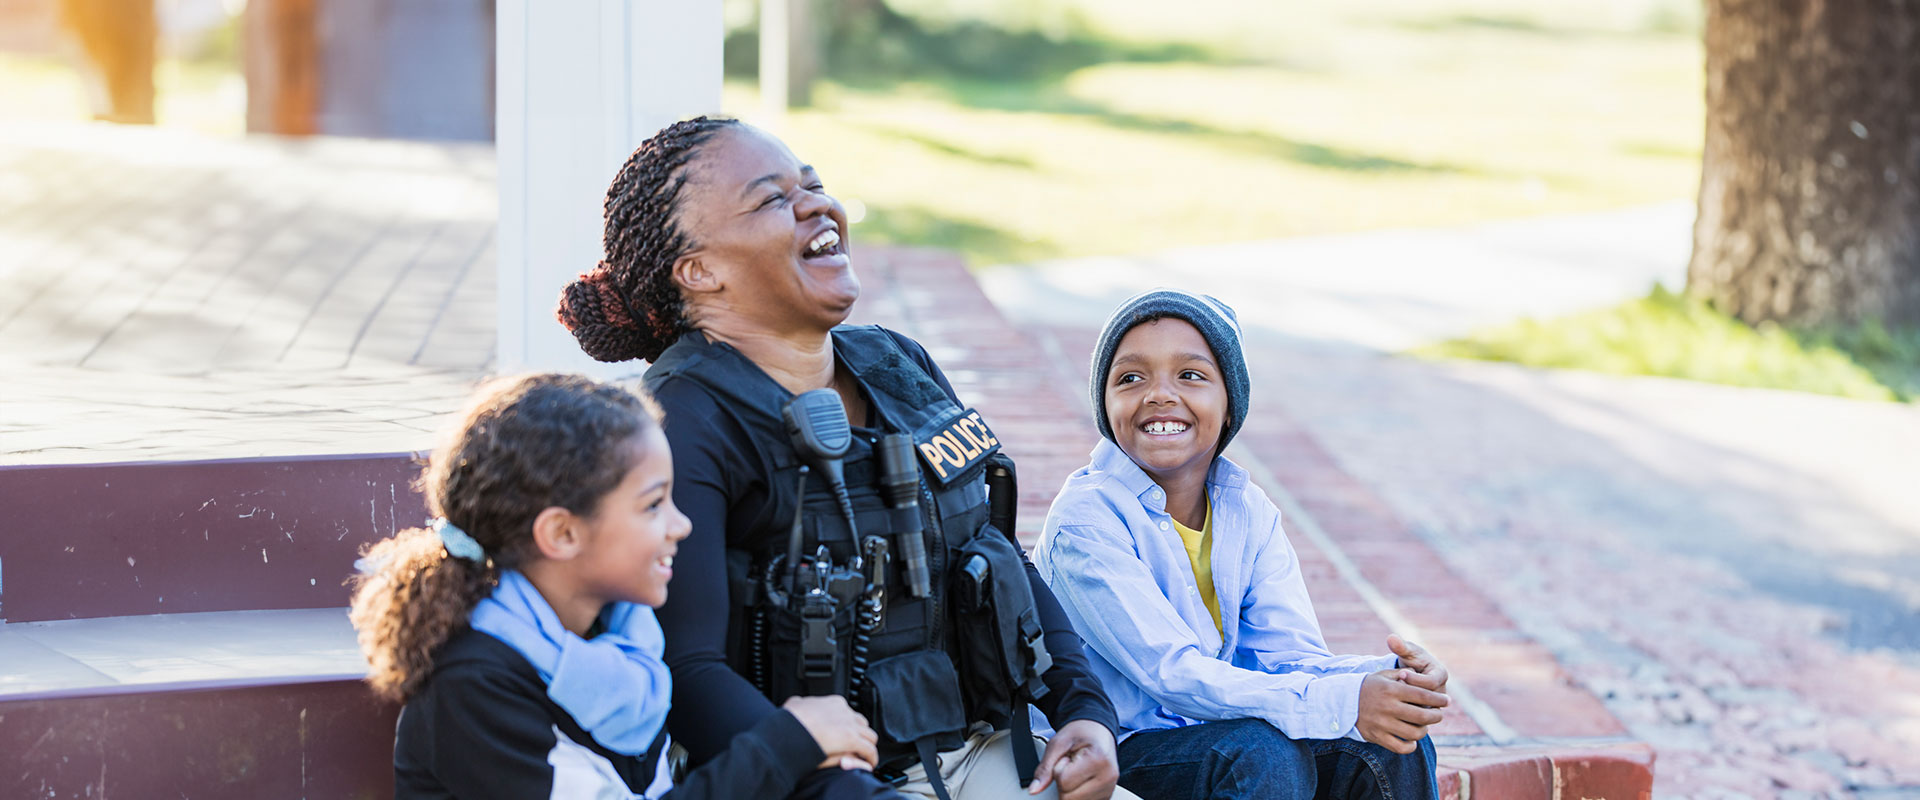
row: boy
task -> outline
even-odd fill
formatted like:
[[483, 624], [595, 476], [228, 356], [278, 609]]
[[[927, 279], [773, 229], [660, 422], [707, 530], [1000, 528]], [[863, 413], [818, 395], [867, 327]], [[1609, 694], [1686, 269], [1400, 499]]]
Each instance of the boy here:
[[1146, 798], [1431, 798], [1436, 796], [1434, 752], [1425, 729], [1441, 719], [1447, 673], [1439, 661], [1417, 646], [1390, 635], [1388, 656], [1335, 656], [1327, 650], [1277, 509], [1241, 468], [1220, 454], [1248, 416], [1249, 384], [1237, 321], [1231, 308], [1209, 296], [1159, 289], [1126, 300], [1105, 325], [1093, 359], [1090, 390], [1101, 435], [1089, 465], [1069, 477], [1050, 512], [1032, 558], [1084, 639], [1093, 668], [1120, 713], [1120, 785]]

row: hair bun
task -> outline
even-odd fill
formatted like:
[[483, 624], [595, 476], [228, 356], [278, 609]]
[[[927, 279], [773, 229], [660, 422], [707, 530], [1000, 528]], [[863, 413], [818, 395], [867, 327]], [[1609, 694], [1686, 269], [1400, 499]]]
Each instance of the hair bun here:
[[557, 318], [576, 338], [583, 350], [594, 359], [605, 362], [619, 362], [643, 357], [650, 340], [641, 324], [634, 320], [603, 264], [564, 287], [556, 313]]

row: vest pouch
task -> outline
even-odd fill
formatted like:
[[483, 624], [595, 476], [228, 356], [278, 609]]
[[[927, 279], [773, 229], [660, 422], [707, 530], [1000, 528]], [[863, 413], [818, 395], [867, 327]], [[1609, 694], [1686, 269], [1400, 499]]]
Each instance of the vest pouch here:
[[[808, 616], [802, 609], [767, 605], [767, 697], [777, 704], [792, 696], [846, 695], [848, 691], [851, 647], [854, 632], [855, 612], [854, 604], [842, 603], [833, 608], [831, 616]], [[816, 652], [822, 634], [826, 635], [832, 650], [824, 654]], [[809, 667], [815, 671], [816, 677], [808, 678]], [[808, 647], [810, 638], [817, 647]]]
[[[884, 763], [876, 766], [881, 773], [897, 773], [916, 761], [924, 766], [938, 797], [949, 797], [940, 776], [937, 752], [959, 748], [964, 742], [968, 724], [964, 716], [959, 678], [951, 659], [939, 650], [920, 650], [883, 659], [868, 666], [861, 699], [871, 723], [881, 737], [881, 755]], [[910, 751], [890, 759], [889, 740], [905, 746]]]
[[920, 650], [883, 659], [869, 666], [862, 700], [869, 713], [871, 723], [883, 737], [904, 743], [910, 743], [934, 735], [939, 750], [953, 749], [963, 743], [967, 724], [963, 714], [959, 678], [951, 660], [945, 653], [935, 650]]
[[1018, 549], [998, 530], [987, 524], [956, 551], [948, 576], [952, 606], [956, 659], [966, 700], [968, 718], [985, 721], [997, 728], [1007, 727], [1015, 718], [1025, 719], [1025, 704], [1047, 692], [1039, 677], [1051, 665], [1024, 561]]

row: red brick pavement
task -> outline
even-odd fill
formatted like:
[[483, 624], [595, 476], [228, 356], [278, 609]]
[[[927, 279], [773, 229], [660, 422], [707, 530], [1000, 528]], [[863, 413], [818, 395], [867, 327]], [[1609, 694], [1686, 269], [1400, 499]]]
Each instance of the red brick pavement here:
[[1085, 379], [1068, 374], [1036, 349], [1039, 340], [1012, 327], [986, 297], [958, 258], [942, 251], [905, 248], [871, 248], [860, 251], [859, 268], [864, 288], [853, 322], [881, 324], [909, 334], [926, 346], [963, 399], [976, 405], [997, 433], [1020, 471], [1019, 535], [1029, 543], [1037, 536], [1053, 496], [1064, 477], [1083, 464], [1096, 435], [1075, 387]]

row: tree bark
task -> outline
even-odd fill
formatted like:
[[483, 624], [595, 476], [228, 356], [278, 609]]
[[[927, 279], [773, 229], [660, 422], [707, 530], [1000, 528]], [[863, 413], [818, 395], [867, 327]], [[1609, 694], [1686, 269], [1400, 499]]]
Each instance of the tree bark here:
[[102, 120], [130, 124], [153, 124], [155, 120], [155, 91], [154, 72], [158, 31], [153, 0], [61, 0], [62, 17], [79, 41], [91, 74], [87, 76], [94, 88], [95, 117]]
[[819, 75], [822, 58], [819, 35], [815, 30], [814, 0], [760, 0], [760, 86], [768, 111], [777, 114], [788, 109], [812, 105], [812, 88]]
[[1860, 322], [1871, 318], [1898, 325], [1920, 324], [1920, 0], [1706, 0], [1706, 136], [1693, 251], [1688, 271], [1688, 290], [1747, 322], [1775, 321], [1800, 325]]
[[319, 39], [320, 16], [316, 0], [252, 0], [246, 6], [243, 46], [243, 58], [248, 92], [247, 127], [250, 132], [302, 135], [318, 134], [323, 63]]

